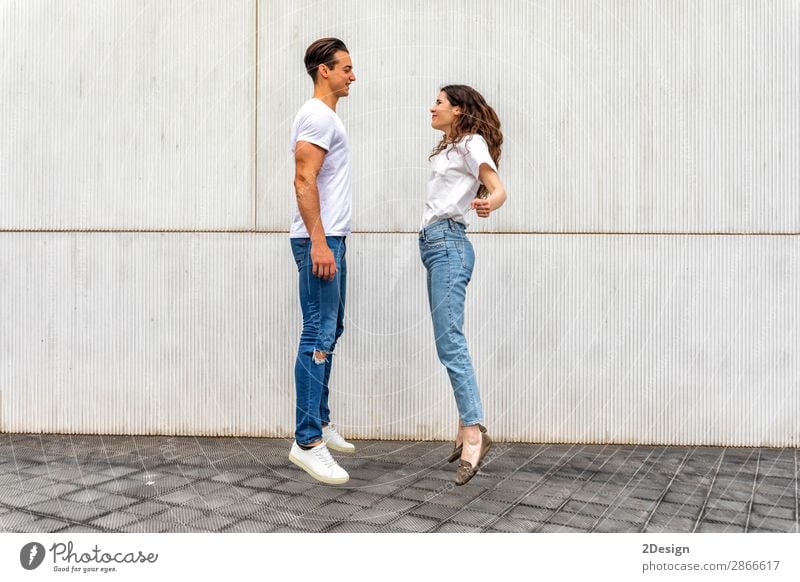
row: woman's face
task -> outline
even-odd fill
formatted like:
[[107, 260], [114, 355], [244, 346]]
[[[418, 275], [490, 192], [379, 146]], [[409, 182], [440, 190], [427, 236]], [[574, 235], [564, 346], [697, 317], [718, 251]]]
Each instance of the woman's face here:
[[449, 135], [451, 132], [453, 124], [456, 118], [461, 112], [460, 106], [453, 106], [448, 100], [447, 95], [444, 91], [440, 91], [433, 106], [430, 108], [431, 116], [431, 126], [435, 129], [442, 131]]

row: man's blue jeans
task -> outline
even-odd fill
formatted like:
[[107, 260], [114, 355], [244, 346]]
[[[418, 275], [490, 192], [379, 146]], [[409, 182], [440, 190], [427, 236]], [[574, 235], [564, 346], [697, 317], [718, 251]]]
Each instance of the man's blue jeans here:
[[446, 367], [454, 393], [459, 414], [464, 426], [470, 426], [483, 422], [483, 411], [472, 362], [463, 330], [466, 289], [474, 267], [475, 255], [463, 224], [449, 219], [434, 223], [420, 231], [419, 245], [422, 261], [427, 271], [427, 283], [428, 297], [433, 323], [437, 353], [442, 364]]
[[[313, 275], [310, 255], [311, 243], [310, 238], [291, 238], [291, 245], [299, 276], [299, 292], [303, 324], [295, 366], [296, 402], [296, 424], [295, 441], [301, 445], [307, 445], [322, 439], [322, 424], [330, 423], [330, 413], [328, 405], [329, 383], [334, 348], [343, 331], [346, 282], [346, 252], [345, 237], [326, 237], [328, 245], [334, 255], [337, 271], [332, 281], [325, 281]], [[325, 359], [319, 361], [313, 356], [316, 351], [326, 353]]]

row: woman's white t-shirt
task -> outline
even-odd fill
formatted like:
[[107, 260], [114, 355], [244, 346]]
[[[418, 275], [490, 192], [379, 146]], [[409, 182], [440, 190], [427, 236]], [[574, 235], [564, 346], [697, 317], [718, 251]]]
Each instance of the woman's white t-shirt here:
[[480, 186], [479, 173], [480, 166], [485, 163], [496, 172], [497, 168], [490, 155], [487, 143], [481, 135], [470, 134], [463, 137], [457, 142], [446, 147], [431, 160], [432, 171], [427, 183], [428, 197], [422, 219], [421, 229], [435, 222], [449, 218], [468, 226], [466, 215], [469, 210]]

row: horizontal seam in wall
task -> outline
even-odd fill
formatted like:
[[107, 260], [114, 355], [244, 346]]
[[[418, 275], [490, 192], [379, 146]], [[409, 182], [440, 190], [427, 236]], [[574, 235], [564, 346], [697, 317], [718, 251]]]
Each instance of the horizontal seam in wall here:
[[[550, 235], [589, 236], [789, 236], [800, 236], [800, 232], [777, 232], [773, 233], [755, 232], [633, 232], [611, 231], [494, 231], [476, 232], [470, 231], [469, 235]], [[285, 230], [238, 230], [206, 229], [202, 230], [174, 229], [0, 229], [0, 234], [13, 233], [79, 233], [83, 234], [96, 233], [100, 234], [107, 233], [180, 234], [290, 234]], [[412, 234], [416, 235], [419, 231], [379, 231], [364, 230], [351, 232], [351, 234], [376, 234], [383, 235]]]

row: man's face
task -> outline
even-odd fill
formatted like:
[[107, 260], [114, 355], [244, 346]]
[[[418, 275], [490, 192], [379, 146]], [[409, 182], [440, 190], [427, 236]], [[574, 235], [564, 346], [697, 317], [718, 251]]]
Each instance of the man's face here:
[[352, 62], [349, 53], [340, 50], [335, 53], [336, 65], [331, 69], [322, 64], [321, 70], [327, 72], [327, 79], [332, 93], [340, 97], [349, 96], [349, 85], [357, 80], [353, 70]]

